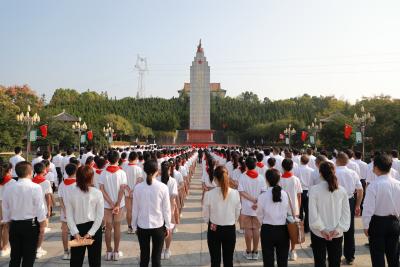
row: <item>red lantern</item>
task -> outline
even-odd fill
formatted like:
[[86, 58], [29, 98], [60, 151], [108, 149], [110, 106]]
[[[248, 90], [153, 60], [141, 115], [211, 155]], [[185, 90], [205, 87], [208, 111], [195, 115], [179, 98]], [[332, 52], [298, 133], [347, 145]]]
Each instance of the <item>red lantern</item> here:
[[308, 134], [306, 131], [302, 131], [301, 135], [301, 139], [304, 143], [307, 138]]
[[344, 137], [345, 139], [349, 139], [352, 133], [352, 129], [353, 130], [351, 126], [347, 124], [345, 124], [344, 129]]
[[46, 138], [48, 134], [48, 126], [46, 125], [42, 125], [39, 127], [42, 137], [45, 138]]
[[90, 142], [93, 138], [93, 131], [91, 130], [87, 132], [87, 137]]

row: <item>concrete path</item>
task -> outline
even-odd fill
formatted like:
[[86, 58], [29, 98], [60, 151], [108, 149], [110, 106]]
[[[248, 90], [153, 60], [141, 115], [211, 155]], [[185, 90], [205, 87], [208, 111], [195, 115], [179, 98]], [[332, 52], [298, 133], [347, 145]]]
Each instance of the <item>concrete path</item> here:
[[[181, 224], [178, 228], [178, 233], [174, 234], [171, 250], [172, 254], [171, 260], [166, 260], [162, 262], [162, 266], [209, 266], [210, 262], [207, 245], [206, 236], [206, 224], [203, 223], [201, 216], [201, 169], [197, 168], [196, 173], [192, 181], [190, 194], [185, 203]], [[47, 255], [41, 259], [36, 261], [35, 266], [51, 267], [62, 266], [69, 266], [69, 261], [64, 261], [61, 259], [63, 251], [60, 234], [60, 225], [58, 215], [52, 218], [50, 226], [52, 231], [46, 234], [43, 248], [48, 251]], [[110, 262], [102, 261], [102, 266], [138, 266], [139, 246], [135, 235], [129, 235], [126, 233], [127, 227], [126, 222], [123, 227], [122, 239], [120, 248], [124, 255], [118, 262]], [[371, 266], [370, 258], [368, 249], [364, 245], [367, 241], [361, 229], [361, 222], [358, 217], [356, 220], [356, 260], [353, 266], [366, 267]], [[247, 261], [242, 256], [245, 245], [243, 235], [238, 234], [234, 259], [235, 266], [262, 266], [262, 259], [255, 261]], [[302, 248], [297, 248], [299, 259], [295, 262], [289, 262], [290, 266], [313, 266], [312, 252], [309, 246], [309, 237]], [[0, 266], [8, 266], [9, 258], [0, 258]], [[102, 257], [104, 260], [105, 245], [103, 239], [103, 248]], [[86, 258], [85, 266], [88, 266]]]

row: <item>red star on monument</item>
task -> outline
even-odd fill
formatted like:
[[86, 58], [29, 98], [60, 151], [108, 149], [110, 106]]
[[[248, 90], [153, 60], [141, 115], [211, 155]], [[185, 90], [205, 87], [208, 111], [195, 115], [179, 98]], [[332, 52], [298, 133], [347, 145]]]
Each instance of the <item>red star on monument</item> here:
[[198, 63], [201, 64], [202, 64], [202, 60], [199, 60]]

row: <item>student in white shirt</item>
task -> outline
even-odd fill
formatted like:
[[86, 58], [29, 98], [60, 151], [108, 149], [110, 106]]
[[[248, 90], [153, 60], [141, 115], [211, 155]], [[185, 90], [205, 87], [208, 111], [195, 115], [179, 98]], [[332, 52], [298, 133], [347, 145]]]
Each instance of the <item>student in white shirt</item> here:
[[398, 150], [393, 150], [391, 151], [392, 161], [392, 168], [396, 170], [399, 174], [400, 172], [400, 162], [399, 157], [398, 159], [399, 154]]
[[137, 165], [137, 157], [138, 157], [137, 153], [133, 151], [134, 152], [130, 152], [128, 159], [128, 163], [122, 165], [122, 169], [125, 171], [127, 178], [127, 185], [125, 195], [126, 214], [126, 218], [128, 226], [128, 234], [132, 234], [134, 233], [131, 226], [132, 216], [132, 196], [135, 185], [143, 181], [143, 172], [141, 168]]
[[[348, 168], [349, 164], [348, 165], [349, 159], [347, 154], [343, 152], [339, 152], [337, 155], [336, 164], [336, 175], [340, 186], [342, 186], [346, 191], [348, 195], [350, 210], [350, 215], [351, 219], [350, 226], [349, 230], [344, 233], [344, 253], [345, 260], [347, 264], [353, 264], [355, 257], [355, 248], [354, 225], [354, 217], [355, 215], [359, 216], [361, 211], [360, 207], [363, 196], [363, 191], [362, 186], [359, 175], [353, 170]], [[354, 192], [356, 192], [356, 200], [355, 197]]]
[[343, 187], [339, 186], [337, 178], [335, 174], [335, 166], [330, 162], [321, 162], [319, 169], [323, 181], [312, 187], [309, 191], [309, 220], [311, 235], [312, 248], [314, 256], [314, 265], [320, 267], [325, 267], [327, 259], [326, 254], [328, 251], [328, 263], [330, 267], [340, 267], [341, 262], [343, 237], [343, 232], [346, 232], [350, 226], [350, 210], [347, 192]]
[[[167, 185], [169, 193], [170, 198], [171, 214], [171, 218], [175, 218], [174, 217], [175, 211], [177, 209], [176, 200], [178, 196], [178, 189], [176, 180], [172, 177], [170, 175], [170, 162], [168, 161], [163, 161], [161, 164], [161, 174], [157, 179], [166, 185]], [[173, 235], [172, 233], [167, 237], [165, 239], [165, 250], [163, 250], [161, 255], [161, 259], [169, 259], [171, 256], [170, 246], [172, 241], [172, 237]], [[172, 219], [171, 226], [171, 227], [175, 227], [174, 226], [172, 222], [175, 221]]]
[[150, 258], [150, 239], [152, 243], [152, 249], [151, 262], [153, 267], [159, 267], [160, 265], [162, 250], [165, 238], [169, 236], [172, 230], [171, 219], [171, 211], [169, 191], [167, 185], [157, 180], [156, 178], [158, 174], [158, 164], [156, 160], [147, 160], [144, 164], [144, 170], [146, 174], [146, 181], [141, 183], [136, 186], [133, 195], [132, 226], [133, 230], [138, 232], [137, 233], [140, 249], [140, 267], [145, 267], [149, 266]]
[[66, 215], [66, 210], [65, 205], [69, 190], [76, 185], [76, 174], [78, 167], [74, 164], [71, 163], [66, 165], [65, 169], [67, 176], [61, 183], [58, 188], [58, 192], [60, 204], [60, 212], [61, 230], [61, 234], [64, 251], [63, 260], [70, 260], [70, 253], [68, 247], [68, 229]]
[[[50, 182], [45, 178], [46, 170], [46, 166], [45, 164], [40, 162], [41, 163], [36, 163], [34, 166], [34, 170], [36, 174], [36, 176], [31, 181], [41, 186], [42, 192], [42, 196], [45, 203], [45, 207], [47, 216], [46, 223], [46, 229], [48, 226], [48, 218], [50, 217], [52, 204], [51, 196], [53, 191], [52, 190]], [[40, 258], [47, 254], [47, 250], [46, 252], [41, 246], [43, 241], [43, 236], [41, 236], [38, 241], [37, 255], [35, 257]]]
[[32, 161], [32, 166], [34, 166], [34, 165], [43, 161], [43, 156], [42, 158], [43, 153], [39, 150], [36, 152], [36, 156]]
[[[105, 233], [105, 238], [107, 250], [106, 257], [107, 261], [113, 260], [118, 261], [121, 254], [119, 250], [121, 223], [124, 217], [125, 200], [124, 196], [127, 185], [126, 173], [118, 166], [119, 152], [114, 150], [109, 152], [107, 156], [110, 165], [102, 173], [99, 178], [98, 182], [100, 186], [100, 189], [104, 197], [104, 218], [106, 226]], [[112, 234], [112, 230], [114, 230], [113, 241], [114, 239], [114, 251], [111, 244]]]
[[369, 239], [371, 259], [373, 267], [378, 267], [385, 266], [385, 256], [389, 266], [399, 266], [399, 247], [400, 225], [399, 221], [400, 211], [400, 182], [394, 179], [389, 175], [392, 165], [392, 160], [387, 154], [374, 156], [373, 166], [373, 170], [377, 177], [367, 188], [366, 196], [364, 202], [364, 208], [362, 218], [364, 228], [364, 232]]
[[260, 234], [259, 230], [261, 225], [257, 218], [256, 212], [258, 196], [266, 189], [266, 184], [264, 176], [259, 175], [257, 171], [255, 170], [256, 166], [256, 159], [250, 156], [246, 158], [246, 163], [247, 171], [240, 177], [238, 190], [240, 193], [242, 201], [242, 207], [241, 211], [242, 219], [242, 225], [244, 229], [245, 239], [246, 245], [246, 249], [244, 257], [249, 260], [258, 260], [258, 249]]
[[98, 183], [99, 178], [104, 170], [105, 167], [107, 163], [105, 158], [104, 157], [96, 156], [94, 159], [95, 163], [96, 164], [92, 167], [94, 171], [93, 184], [98, 190], [100, 187]]
[[264, 155], [262, 153], [258, 153], [256, 156], [257, 161], [256, 166], [256, 170], [260, 175], [265, 176], [265, 174], [268, 168], [264, 165], [263, 161]]
[[[62, 163], [62, 169], [63, 177], [66, 177], [65, 170], [65, 166], [70, 163], [70, 159], [73, 157], [75, 157], [74, 153], [73, 155], [73, 150], [70, 148], [68, 148], [66, 152], [66, 156], [63, 158]], [[80, 162], [79, 163], [80, 165]]]
[[302, 190], [300, 210], [300, 214], [299, 218], [304, 221], [304, 232], [307, 233], [309, 232], [309, 225], [308, 198], [308, 193], [309, 189], [313, 186], [312, 174], [314, 170], [310, 167], [308, 165], [309, 161], [309, 157], [306, 155], [302, 155], [300, 158], [300, 164], [297, 170], [297, 177], [300, 179]]
[[[293, 167], [293, 160], [286, 158], [282, 162], [282, 168], [284, 172], [281, 176], [280, 184], [283, 190], [285, 190], [288, 194], [295, 214], [293, 216], [299, 217], [300, 211], [301, 202], [302, 194], [302, 188], [301, 183], [298, 177], [294, 176], [293, 171], [292, 173]], [[296, 244], [292, 242], [289, 257], [290, 261], [297, 261], [297, 254], [295, 248]]]
[[15, 171], [18, 177], [18, 181], [9, 186], [3, 195], [2, 205], [3, 217], [3, 223], [9, 223], [10, 230], [9, 235], [10, 244], [12, 253], [9, 266], [19, 266], [22, 260], [22, 266], [33, 266], [36, 256], [38, 240], [43, 237], [46, 217], [46, 212], [42, 192], [40, 186], [32, 182], [33, 169], [31, 164], [26, 161], [21, 161], [15, 167]]
[[[362, 154], [361, 151], [355, 151], [354, 154], [354, 158], [355, 158], [354, 162], [358, 164], [360, 171], [360, 180], [363, 188], [363, 192], [367, 191], [366, 190], [366, 186], [367, 184], [366, 179], [368, 176], [368, 164], [361, 159], [362, 158]], [[363, 197], [361, 205], [361, 212], [362, 214], [363, 207], [363, 203], [365, 196], [365, 194], [363, 194]]]
[[13, 179], [17, 180], [18, 177], [15, 171], [15, 168], [16, 164], [22, 161], [26, 161], [25, 160], [22, 156], [21, 157], [22, 151], [21, 147], [17, 146], [14, 150], [15, 154], [13, 157], [11, 157], [9, 161], [12, 165], [12, 175]]
[[3, 219], [2, 212], [1, 204], [3, 197], [3, 192], [7, 190], [9, 186], [16, 182], [12, 177], [11, 172], [12, 174], [12, 167], [11, 163], [3, 163], [0, 167], [0, 257], [4, 257], [9, 255], [10, 253], [9, 240], [9, 228], [7, 223], [3, 223], [2, 220]]
[[67, 223], [70, 230], [71, 236], [78, 240], [87, 239], [93, 239], [94, 241], [92, 245], [75, 247], [71, 248], [71, 253], [70, 266], [79, 267], [83, 265], [86, 249], [88, 250], [88, 256], [89, 266], [94, 267], [101, 266], [102, 235], [101, 226], [104, 213], [104, 202], [102, 194], [99, 190], [92, 186], [94, 173], [92, 168], [88, 166], [82, 166], [78, 168], [76, 175], [76, 187], [74, 184], [68, 191], [68, 195], [65, 202]]
[[207, 242], [211, 259], [211, 266], [221, 266], [221, 248], [222, 246], [223, 266], [228, 267], [233, 267], [233, 256], [236, 240], [235, 224], [239, 217], [241, 208], [240, 196], [237, 190], [229, 188], [229, 178], [227, 169], [222, 166], [218, 166], [213, 173], [215, 182], [217, 187], [207, 192], [204, 197], [203, 212], [204, 221], [208, 224]]
[[269, 169], [266, 173], [266, 179], [269, 186], [267, 190], [258, 197], [257, 208], [257, 217], [262, 225], [261, 230], [261, 242], [264, 266], [274, 266], [274, 256], [276, 251], [277, 259], [277, 263], [278, 267], [288, 267], [289, 237], [286, 221], [288, 216], [291, 212], [288, 194], [279, 186], [280, 174], [278, 170], [274, 169]]
[[63, 177], [62, 172], [62, 162], [64, 157], [63, 157], [61, 153], [57, 148], [56, 153], [56, 155], [52, 158], [52, 162], [54, 165], [55, 166], [58, 180], [58, 183], [56, 184], [60, 184], [62, 180]]

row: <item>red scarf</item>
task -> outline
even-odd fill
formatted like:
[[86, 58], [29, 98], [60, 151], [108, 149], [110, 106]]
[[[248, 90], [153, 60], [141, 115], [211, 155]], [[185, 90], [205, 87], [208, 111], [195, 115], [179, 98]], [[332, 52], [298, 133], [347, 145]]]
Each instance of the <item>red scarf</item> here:
[[135, 163], [130, 163], [127, 165], [132, 166], [138, 165]]
[[102, 172], [102, 170], [100, 169], [96, 169], [95, 172], [100, 175]]
[[293, 173], [291, 172], [284, 172], [282, 176], [282, 178], [289, 178], [293, 176]]
[[10, 175], [5, 175], [3, 178], [3, 182], [1, 183], [0, 184], [1, 185], [3, 186], [9, 182], [12, 178], [12, 176]]
[[256, 165], [257, 167], [262, 168], [264, 167], [264, 164], [261, 162], [257, 162]]
[[107, 167], [106, 170], [107, 171], [111, 173], [114, 173], [121, 169], [119, 166], [113, 165], [111, 165]]
[[253, 169], [254, 170], [248, 170], [246, 173], [246, 175], [253, 179], [256, 179], [258, 176], [259, 175], [257, 171]]
[[37, 184], [39, 184], [45, 181], [47, 179], [43, 176], [37, 175], [32, 179], [32, 183], [33, 182]]
[[65, 179], [64, 180], [64, 184], [67, 185], [67, 186], [72, 184], [76, 182], [76, 179], [74, 178], [67, 178]]

